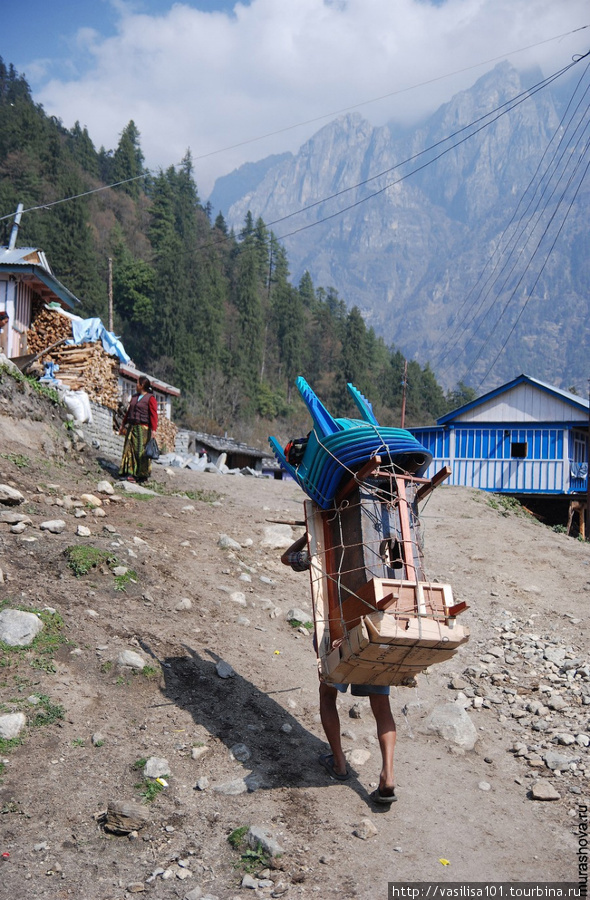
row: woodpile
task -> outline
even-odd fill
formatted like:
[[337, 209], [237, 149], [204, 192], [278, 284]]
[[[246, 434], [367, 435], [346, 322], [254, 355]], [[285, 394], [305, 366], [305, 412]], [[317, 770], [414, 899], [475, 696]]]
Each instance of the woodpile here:
[[34, 308], [32, 324], [27, 333], [28, 353], [37, 354], [61, 339], [70, 339], [72, 335], [71, 319], [55, 310], [48, 309], [43, 306], [37, 312]]
[[159, 415], [158, 429], [156, 433], [156, 438], [161, 452], [174, 452], [176, 436], [178, 430], [176, 425], [170, 420], [164, 416]]
[[[58, 341], [72, 339], [72, 326], [70, 318], [55, 309], [50, 309], [39, 303], [33, 309], [32, 323], [27, 335], [29, 354], [42, 354], [34, 365], [37, 374], [42, 374], [43, 363], [51, 361], [59, 366], [56, 376], [70, 391], [84, 390], [92, 401], [117, 413], [121, 401], [119, 382], [119, 359], [106, 352], [100, 341], [74, 345], [63, 344], [53, 347]], [[165, 415], [160, 414], [157, 435], [157, 440], [162, 451], [174, 451], [177, 428]], [[113, 426], [118, 430], [117, 421]]]
[[84, 390], [92, 401], [112, 410], [116, 410], [119, 399], [119, 363], [117, 358], [107, 353], [100, 342], [90, 342], [78, 345], [63, 345], [53, 350], [42, 358], [44, 362], [51, 360], [60, 367], [55, 376], [71, 391]]

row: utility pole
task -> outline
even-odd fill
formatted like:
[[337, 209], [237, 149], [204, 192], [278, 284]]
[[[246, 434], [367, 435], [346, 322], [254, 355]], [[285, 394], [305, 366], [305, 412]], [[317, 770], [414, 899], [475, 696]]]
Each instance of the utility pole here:
[[401, 417], [401, 428], [403, 429], [405, 426], [406, 397], [407, 383], [407, 369], [408, 365], [407, 360], [404, 360], [404, 369], [402, 381], [402, 394]]
[[11, 250], [15, 249], [18, 232], [23, 210], [24, 208], [23, 203], [18, 203], [17, 209], [15, 214], [14, 221], [9, 241], [8, 249]]
[[108, 257], [108, 332], [114, 332], [113, 319], [113, 279], [112, 258]]

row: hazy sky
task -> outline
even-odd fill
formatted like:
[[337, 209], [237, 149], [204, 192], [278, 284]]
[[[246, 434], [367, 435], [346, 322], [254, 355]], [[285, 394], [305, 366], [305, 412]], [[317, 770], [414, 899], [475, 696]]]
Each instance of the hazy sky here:
[[215, 179], [246, 161], [297, 148], [338, 112], [353, 106], [374, 124], [415, 121], [473, 82], [503, 57], [522, 70], [537, 64], [546, 75], [568, 63], [573, 55], [588, 51], [590, 28], [569, 36], [558, 37], [590, 23], [588, 0], [249, 0], [189, 0], [175, 3], [159, 0], [0, 0], [0, 56], [27, 77], [36, 101], [71, 128], [76, 120], [87, 127], [96, 146], [112, 149], [130, 118], [137, 124], [147, 165], [152, 168], [178, 163], [189, 146], [195, 160], [195, 174], [201, 197], [206, 200]]

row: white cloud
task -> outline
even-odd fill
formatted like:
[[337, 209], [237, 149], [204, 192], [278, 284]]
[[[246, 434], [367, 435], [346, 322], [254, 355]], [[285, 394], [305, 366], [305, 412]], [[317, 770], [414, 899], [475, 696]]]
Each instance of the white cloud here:
[[[116, 36], [103, 38], [94, 30], [82, 29], [77, 36], [93, 62], [80, 79], [50, 81], [37, 93], [48, 114], [59, 116], [68, 128], [77, 120], [86, 125], [96, 145], [114, 149], [122, 128], [133, 118], [141, 134], [142, 149], [150, 168], [178, 163], [189, 146], [196, 162], [196, 177], [201, 195], [206, 198], [216, 177], [247, 161], [297, 147], [321, 126], [322, 121], [293, 129], [288, 127], [399, 90], [398, 94], [359, 109], [375, 125], [390, 119], [407, 122], [435, 109], [455, 92], [472, 84], [491, 64], [411, 90], [403, 90], [543, 41], [584, 25], [588, 17], [586, 0], [448, 0], [434, 5], [428, 0], [253, 0], [248, 7], [237, 2], [233, 14], [203, 12], [178, 2], [162, 15], [137, 14], [121, 4]], [[586, 52], [588, 31], [508, 57], [519, 69], [539, 64], [545, 75], [566, 64], [574, 53]], [[213, 152], [282, 129], [288, 131], [224, 152]]]

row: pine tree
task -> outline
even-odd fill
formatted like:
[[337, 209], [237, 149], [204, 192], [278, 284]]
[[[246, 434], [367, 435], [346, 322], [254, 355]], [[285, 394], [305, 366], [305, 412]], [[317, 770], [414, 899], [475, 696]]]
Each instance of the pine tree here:
[[139, 142], [139, 132], [134, 122], [131, 120], [122, 132], [119, 143], [114, 153], [112, 162], [111, 175], [113, 182], [128, 182], [121, 185], [122, 189], [136, 200], [142, 188], [142, 177], [144, 173], [144, 159]]

